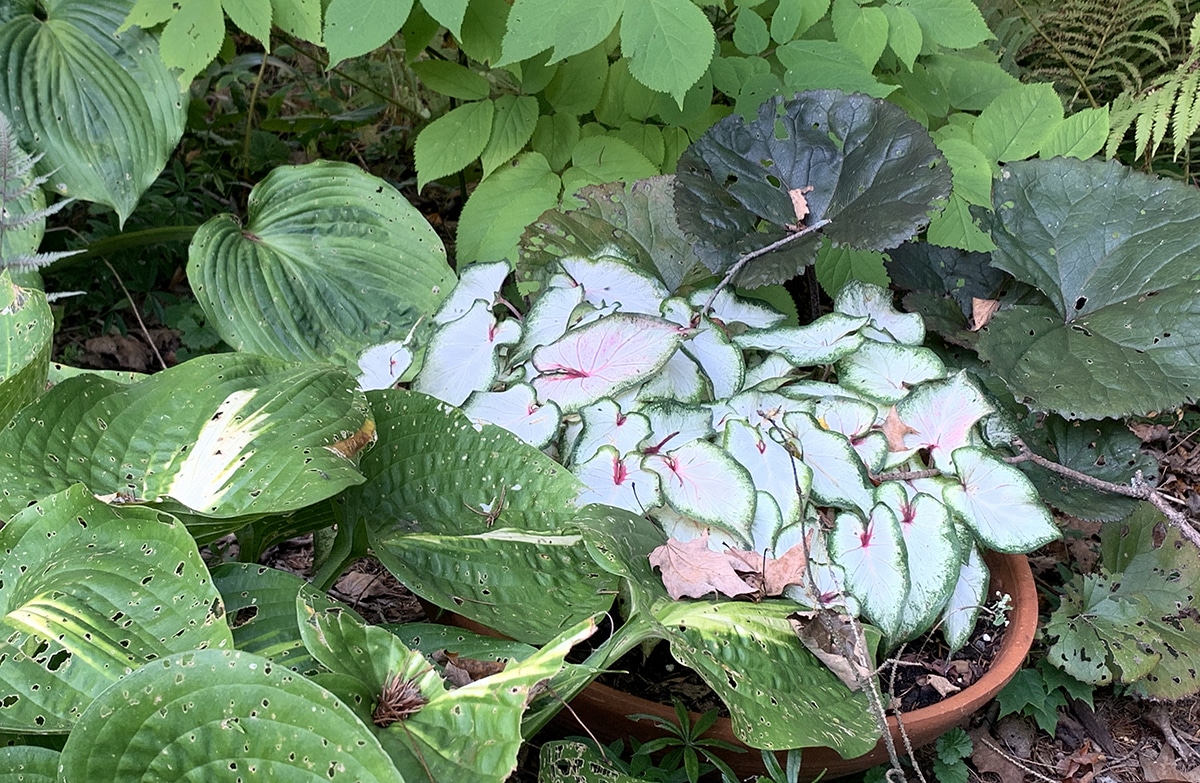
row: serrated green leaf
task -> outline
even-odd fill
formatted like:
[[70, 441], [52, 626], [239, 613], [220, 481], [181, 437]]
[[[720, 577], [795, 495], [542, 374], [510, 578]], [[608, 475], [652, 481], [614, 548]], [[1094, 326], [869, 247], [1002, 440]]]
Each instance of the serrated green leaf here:
[[1100, 107], [1080, 111], [1066, 118], [1063, 123], [1054, 128], [1043, 142], [1038, 154], [1043, 158], [1050, 158], [1058, 156], [1087, 159], [1097, 154], [1104, 146], [1109, 134], [1109, 107]]
[[256, 39], [265, 47], [269, 47], [272, 9], [270, 0], [222, 0], [222, 5], [229, 18], [239, 28]]
[[922, 29], [927, 40], [951, 49], [968, 49], [993, 37], [978, 8], [971, 0], [901, 0], [900, 5], [909, 9], [916, 18]]
[[901, 5], [885, 4], [879, 8], [884, 14], [888, 23], [887, 32], [887, 45], [907, 69], [911, 71], [916, 58], [920, 54], [923, 44], [924, 36], [917, 19], [909, 9]]
[[757, 55], [764, 51], [770, 42], [769, 32], [766, 21], [749, 6], [742, 6], [738, 11], [732, 36], [732, 40], [738, 51], [748, 55]]
[[600, 101], [609, 68], [607, 57], [603, 47], [598, 46], [566, 59], [559, 64], [554, 76], [543, 92], [543, 97], [557, 113], [579, 116], [593, 111]]
[[598, 121], [611, 127], [618, 127], [629, 119], [641, 123], [655, 113], [659, 95], [639, 82], [630, 74], [628, 61], [622, 58], [611, 65], [608, 69], [607, 79], [599, 102], [594, 109], [594, 115]]
[[623, 124], [618, 128], [610, 132], [611, 136], [624, 141], [640, 153], [658, 170], [663, 161], [665, 150], [663, 134], [657, 126], [638, 122], [629, 122]]
[[981, 229], [978, 219], [971, 213], [970, 206], [964, 198], [952, 192], [946, 206], [931, 219], [926, 236], [930, 244], [945, 248], [955, 248], [973, 253], [986, 253], [995, 249], [995, 245], [991, 237]]
[[1003, 92], [1020, 86], [1020, 82], [995, 62], [954, 54], [944, 53], [931, 56], [923, 60], [930, 73], [934, 75], [943, 86], [950, 106], [966, 111], [982, 111]]
[[329, 55], [329, 68], [342, 61], [368, 53], [381, 46], [394, 37], [406, 20], [412, 8], [414, 0], [331, 0], [325, 11], [325, 24], [323, 41]]
[[485, 178], [498, 167], [511, 159], [524, 148], [531, 138], [537, 124], [538, 112], [537, 99], [529, 96], [502, 96], [496, 100], [491, 133], [487, 145], [480, 155], [483, 172]]
[[565, 200], [569, 206], [582, 206], [582, 202], [572, 198], [580, 189], [588, 185], [612, 182], [630, 182], [654, 176], [659, 173], [657, 167], [636, 149], [626, 142], [610, 136], [593, 136], [579, 140], [572, 151], [572, 166], [563, 173], [562, 178]]
[[484, 76], [458, 63], [445, 60], [431, 60], [414, 62], [408, 66], [426, 87], [449, 97], [470, 101], [475, 101], [487, 98], [490, 92], [490, 84]]
[[419, 189], [429, 182], [462, 170], [483, 152], [490, 137], [494, 112], [494, 102], [487, 99], [462, 105], [451, 110], [428, 125], [419, 133], [414, 148], [415, 163], [419, 173], [418, 182]]
[[580, 127], [577, 117], [567, 114], [540, 115], [530, 141], [531, 150], [544, 156], [550, 168], [555, 171], [560, 171], [569, 163], [572, 150], [580, 138]]
[[170, 67], [180, 69], [179, 86], [181, 90], [186, 90], [192, 79], [216, 57], [224, 38], [225, 28], [221, 0], [189, 0], [178, 5], [178, 10], [162, 29], [160, 44], [162, 48], [164, 62]]
[[513, 4], [503, 42], [503, 55], [497, 66], [526, 59], [553, 47], [551, 63], [593, 48], [603, 42], [614, 29], [625, 5], [625, 0], [601, 0], [589, 3], [563, 4], [554, 0], [517, 0]]
[[1062, 103], [1052, 85], [1045, 83], [1023, 84], [1002, 93], [983, 110], [974, 126], [974, 139], [977, 146], [992, 160], [1002, 162], [1018, 161], [1035, 155], [1050, 134], [1063, 120]]
[[953, 174], [953, 193], [969, 204], [973, 204], [990, 208], [991, 204], [992, 173], [990, 161], [978, 147], [970, 142], [956, 137], [935, 139], [938, 147], [949, 163]]
[[507, 27], [507, 17], [511, 7], [506, 0], [470, 0], [462, 19], [461, 34], [457, 37], [464, 52], [472, 59], [480, 63], [489, 64], [496, 62], [501, 55], [503, 34]]
[[544, 156], [532, 151], [522, 154], [503, 166], [477, 187], [463, 208], [458, 225], [457, 250], [460, 263], [515, 258], [517, 243], [522, 233], [538, 216], [558, 203], [561, 181], [552, 171]]
[[421, 0], [421, 5], [426, 8], [427, 13], [441, 25], [446, 28], [457, 38], [462, 38], [461, 28], [470, 0]]
[[807, 39], [793, 41], [777, 48], [776, 55], [785, 68], [784, 83], [791, 90], [799, 92], [812, 90], [839, 89], [851, 93], [861, 93], [878, 98], [884, 98], [897, 88], [893, 85], [886, 85], [877, 80], [855, 52], [840, 42]]
[[873, 69], [883, 51], [887, 47], [889, 36], [889, 18], [880, 7], [859, 5], [855, 0], [833, 0], [830, 18], [836, 40], [854, 52], [860, 59], [867, 70]]
[[323, 6], [321, 0], [271, 0], [273, 11], [273, 23], [284, 31], [312, 43], [321, 43], [321, 23]]
[[681, 109], [684, 104], [684, 95], [707, 70], [715, 48], [715, 35], [711, 24], [702, 11], [689, 0], [645, 0], [627, 4], [620, 26], [620, 37], [623, 54], [629, 59], [630, 73], [640, 82], [653, 90], [671, 95]]

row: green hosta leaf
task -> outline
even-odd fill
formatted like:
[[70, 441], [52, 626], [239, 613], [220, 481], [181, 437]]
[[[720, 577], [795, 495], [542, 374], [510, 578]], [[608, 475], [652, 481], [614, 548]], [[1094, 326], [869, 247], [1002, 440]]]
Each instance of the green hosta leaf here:
[[426, 126], [418, 135], [414, 148], [415, 163], [419, 173], [418, 188], [422, 188], [429, 182], [460, 171], [480, 155], [487, 145], [491, 133], [495, 104], [488, 99], [465, 104], [449, 111]]
[[413, 0], [331, 0], [325, 11], [325, 24], [323, 40], [329, 55], [329, 68], [344, 60], [368, 53], [388, 42], [400, 29], [406, 20], [413, 6]]
[[0, 747], [0, 783], [55, 783], [57, 778], [60, 753], [52, 749], [28, 745]]
[[754, 483], [748, 471], [724, 450], [707, 441], [694, 440], [664, 454], [652, 454], [645, 459], [644, 466], [660, 476], [664, 499], [675, 510], [698, 521], [736, 534], [746, 543], [750, 543], [750, 530], [754, 515], [755, 497]]
[[490, 92], [490, 84], [484, 76], [460, 64], [445, 60], [421, 60], [407, 65], [426, 87], [449, 97], [470, 101], [478, 101], [487, 98]]
[[734, 343], [743, 348], [765, 350], [781, 354], [797, 367], [833, 363], [859, 349], [865, 340], [858, 332], [869, 320], [865, 317], [854, 317], [835, 312], [824, 315], [806, 326], [752, 330], [734, 337]]
[[562, 740], [543, 743], [539, 752], [539, 783], [638, 783], [639, 779], [622, 772], [616, 767], [614, 759], [592, 745], [582, 742]]
[[460, 263], [515, 258], [517, 242], [526, 229], [538, 216], [558, 203], [562, 180], [553, 172], [544, 156], [535, 152], [521, 154], [501, 167], [477, 187], [463, 207], [457, 230], [457, 255]]
[[[993, 264], [1044, 291], [1054, 308], [1023, 306], [1000, 312], [980, 336], [979, 351], [1018, 397], [1027, 397], [1032, 408], [1057, 411], [1070, 418], [1097, 418], [1167, 408], [1195, 399], [1200, 383], [1196, 362], [1200, 307], [1192, 280], [1200, 252], [1200, 196], [1186, 186], [1153, 178], [1113, 164], [1059, 159], [1009, 165], [995, 186], [996, 222], [992, 233], [1000, 249], [993, 255]], [[1098, 229], [1096, 215], [1106, 216]]]
[[911, 388], [927, 381], [944, 377], [946, 373], [945, 366], [933, 351], [925, 347], [876, 342], [867, 339], [857, 350], [838, 362], [837, 366], [839, 383], [870, 398], [887, 403], [895, 403], [905, 398]]
[[68, 740], [60, 759], [64, 778], [102, 783], [136, 780], [192, 778], [227, 783], [267, 774], [284, 781], [352, 781], [388, 783], [401, 779], [399, 771], [366, 725], [339, 699], [319, 685], [261, 657], [244, 652], [211, 650], [184, 652], [144, 666], [105, 692], [90, 708]]
[[957, 449], [951, 454], [959, 481], [946, 487], [943, 493], [945, 501], [982, 542], [992, 549], [1001, 552], [1027, 552], [1058, 538], [1061, 534], [1031, 483], [1017, 468], [1006, 464], [983, 448], [966, 446]]
[[275, 169], [251, 191], [245, 224], [226, 214], [210, 220], [196, 234], [189, 250], [188, 274], [206, 316], [230, 346], [287, 360], [336, 363], [357, 370], [362, 349], [387, 341], [405, 339], [417, 323], [436, 309], [454, 282], [441, 241], [419, 212], [387, 183], [347, 163], [323, 162]]
[[519, 153], [530, 140], [537, 124], [538, 112], [537, 99], [529, 96], [502, 96], [496, 100], [491, 133], [487, 144], [480, 156], [485, 177]]
[[231, 645], [230, 633], [222, 618], [223, 607], [194, 542], [186, 529], [170, 516], [143, 506], [111, 507], [95, 499], [83, 486], [77, 484], [10, 517], [0, 534], [0, 616], [4, 617], [0, 678], [0, 729], [17, 732], [51, 733], [71, 730], [89, 703], [113, 683], [148, 660], [187, 649]]
[[829, 551], [833, 561], [843, 569], [846, 589], [857, 599], [866, 615], [889, 639], [898, 640], [903, 632], [902, 621], [910, 585], [905, 542], [896, 513], [886, 505], [878, 504], [872, 509], [866, 522], [855, 513], [839, 513], [829, 540]]
[[1103, 149], [1109, 134], [1109, 107], [1102, 107], [1082, 110], [1066, 118], [1063, 123], [1054, 128], [1043, 142], [1038, 156], [1047, 159], [1058, 156], [1087, 159], [1097, 154]]
[[44, 292], [33, 288], [25, 288], [14, 284], [7, 270], [0, 270], [0, 425], [7, 423], [24, 405], [34, 400], [44, 391], [47, 378], [54, 326], [54, 320]]
[[900, 5], [911, 11], [918, 21], [927, 40], [950, 49], [968, 49], [993, 37], [978, 8], [971, 0], [901, 0]]
[[684, 95], [707, 70], [715, 47], [715, 35], [711, 24], [702, 11], [689, 0], [645, 0], [641, 2], [628, 2], [621, 20], [620, 35], [622, 50], [629, 61], [630, 73], [641, 83], [656, 91], [670, 94], [681, 108], [684, 104]]
[[[630, 182], [659, 174], [657, 167], [646, 159], [644, 155], [626, 142], [610, 136], [593, 136], [579, 140], [572, 151], [572, 166], [562, 173], [564, 193], [568, 197], [572, 196], [585, 186], [617, 181]], [[564, 203], [583, 206], [578, 200], [568, 198]]]
[[831, 21], [836, 39], [851, 50], [862, 60], [864, 67], [869, 70], [873, 69], [888, 42], [889, 20], [883, 9], [872, 6], [861, 6], [853, 0], [833, 0], [831, 11]]
[[991, 160], [1005, 162], [1022, 160], [1036, 154], [1051, 133], [1063, 120], [1062, 102], [1050, 83], [1021, 84], [999, 95], [980, 115], [974, 126], [973, 134], [975, 143]]
[[116, 32], [133, 6], [131, 0], [61, 0], [46, 4], [39, 19], [32, 4], [23, 4], [22, 13], [15, 8], [0, 30], [0, 54], [8, 77], [0, 85], [0, 109], [12, 121], [24, 149], [44, 152], [37, 172], [51, 175], [59, 193], [112, 206], [122, 223], [133, 210], [143, 192], [155, 181], [182, 135], [187, 97], [161, 57], [155, 37], [137, 28]]
[[162, 502], [167, 510], [185, 512], [189, 525], [296, 509], [331, 496], [363, 480], [355, 467], [354, 454], [371, 440], [373, 429], [365, 400], [347, 374], [329, 367], [299, 367], [247, 354], [221, 354], [197, 358], [129, 385], [86, 376], [70, 379], [53, 388], [0, 433], [0, 481], [11, 489], [0, 500], [0, 519], [13, 514], [29, 502], [80, 481], [99, 496], [121, 493], [142, 502]]

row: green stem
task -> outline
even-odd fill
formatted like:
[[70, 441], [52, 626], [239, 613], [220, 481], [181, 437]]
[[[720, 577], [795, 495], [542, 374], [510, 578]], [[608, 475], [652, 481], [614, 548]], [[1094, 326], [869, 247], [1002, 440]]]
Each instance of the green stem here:
[[106, 257], [115, 253], [170, 242], [190, 242], [200, 225], [179, 226], [159, 227], [118, 234], [91, 242], [83, 252], [65, 259], [54, 267], [56, 271], [60, 269], [69, 268], [88, 260]]

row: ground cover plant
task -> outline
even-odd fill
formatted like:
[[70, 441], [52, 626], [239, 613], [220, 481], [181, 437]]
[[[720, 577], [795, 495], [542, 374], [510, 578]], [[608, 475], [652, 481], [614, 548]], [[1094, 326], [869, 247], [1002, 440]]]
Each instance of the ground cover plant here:
[[[1037, 152], [1088, 155], [1098, 113], [1064, 119], [1035, 87], [1008, 84], [985, 56], [980, 72], [1013, 89], [937, 112], [918, 107], [916, 74], [987, 36], [963, 5], [954, 40], [915, 3], [832, 8], [788, 33], [785, 4], [700, 13], [691, 4], [651, 3], [726, 46], [699, 77], [685, 70], [700, 50], [687, 46], [669, 83], [643, 85], [648, 23], [626, 8], [573, 53], [559, 36], [524, 26], [537, 4], [518, 4], [494, 58], [468, 51], [503, 13], [498, 4], [466, 3], [461, 20], [399, 15], [407, 43], [444, 28], [462, 43], [466, 61], [421, 60], [413, 72], [454, 91], [487, 137], [479, 153], [456, 160], [437, 126], [416, 151], [420, 184], [480, 159], [484, 178], [460, 220], [455, 270], [434, 228], [387, 182], [342, 161], [275, 167], [250, 192], [244, 214], [213, 215], [192, 237], [187, 273], [199, 312], [233, 352], [196, 358], [146, 378], [49, 367], [52, 314], [39, 274], [59, 257], [37, 253], [48, 218], [42, 189], [109, 206], [125, 222], [181, 137], [190, 74], [208, 60], [161, 62], [157, 50], [200, 5], [108, 2], [15, 6], [0, 31], [0, 45], [23, 92], [0, 95], [13, 127], [0, 126], [3, 365], [0, 446], [0, 592], [7, 628], [0, 729], [16, 735], [4, 758], [62, 780], [172, 777], [180, 768], [236, 778], [253, 755], [290, 778], [504, 780], [521, 743], [619, 653], [658, 638], [723, 696], [743, 739], [764, 749], [830, 745], [849, 755], [873, 747], [882, 710], [872, 684], [873, 654], [935, 626], [959, 645], [987, 594], [981, 550], [1025, 551], [1058, 536], [1035, 487], [1059, 505], [1113, 510], [1110, 497], [1061, 490], [1062, 476], [1170, 510], [1170, 548], [1154, 542], [1154, 512], [1106, 542], [1105, 570], [1073, 584], [1051, 626], [1053, 662], [1088, 683], [1122, 682], [1153, 696], [1195, 692], [1193, 618], [1177, 599], [1195, 588], [1174, 536], [1195, 533], [1144, 477], [1110, 418], [1194, 401], [1192, 285], [1197, 204], [1190, 190], [1108, 165], [1069, 159], [1019, 162]], [[354, 557], [371, 550], [418, 595], [513, 636], [503, 643], [429, 626], [377, 628], [290, 577], [249, 565], [203, 566], [197, 547], [234, 533], [248, 562], [282, 539], [337, 530], [314, 581], [326, 588]], [[644, 134], [596, 106], [568, 112], [557, 77], [660, 92]], [[276, 2], [273, 20], [292, 36], [325, 39], [335, 58], [352, 51], [336, 30], [352, 11]], [[801, 324], [779, 285], [815, 264], [832, 299], [829, 313]], [[850, 629], [841, 677], [800, 642], [807, 627], [844, 614]], [[624, 625], [581, 666], [562, 662], [620, 597]], [[762, 77], [728, 106], [693, 88], [725, 67]], [[953, 217], [995, 249], [989, 258], [910, 239], [938, 240]], [[580, 135], [557, 167], [537, 145], [538, 126], [569, 127], [574, 116]], [[675, 153], [648, 167], [626, 152], [658, 135], [675, 137]], [[787, 58], [838, 63], [828, 84], [800, 84]], [[884, 18], [888, 43], [847, 61], [840, 51]], [[107, 125], [100, 144], [84, 143], [81, 95]], [[1119, 619], [1149, 607], [1163, 619], [1129, 635]], [[603, 76], [535, 59], [555, 46]], [[908, 311], [879, 285], [885, 254]], [[233, 10], [233, 22], [265, 41], [269, 25]], [[216, 754], [168, 741], [193, 729]], [[797, 86], [846, 86], [891, 98], [822, 89], [790, 95]], [[54, 75], [76, 74], [68, 96], [54, 92]], [[778, 46], [755, 65], [762, 29]], [[527, 55], [498, 71], [507, 45]], [[533, 135], [522, 142], [528, 111], [537, 102]], [[1002, 306], [989, 322], [975, 300]], [[1117, 280], [1132, 263], [1146, 274]]]

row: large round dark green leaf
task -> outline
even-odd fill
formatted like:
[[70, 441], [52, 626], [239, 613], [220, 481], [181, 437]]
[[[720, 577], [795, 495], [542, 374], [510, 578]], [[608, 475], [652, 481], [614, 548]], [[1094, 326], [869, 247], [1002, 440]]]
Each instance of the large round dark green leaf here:
[[980, 337], [978, 350], [1015, 393], [1035, 409], [1056, 411], [1069, 418], [1103, 418], [1174, 407], [1200, 398], [1200, 208], [1200, 192], [1182, 183], [1160, 180], [1111, 163], [1056, 159], [1009, 164], [994, 188], [993, 264], [1045, 293], [1053, 307], [1022, 307], [998, 314]]
[[399, 783], [404, 780], [371, 731], [336, 696], [315, 683], [261, 657], [243, 651], [189, 651], [147, 664], [105, 692], [85, 713], [62, 751], [62, 779], [92, 783], [125, 783], [190, 780], [223, 783], [252, 780], [277, 780], [283, 783]]
[[137, 28], [116, 32], [134, 5], [133, 0], [44, 0], [40, 2], [13, 2], [0, 29], [0, 65], [7, 76], [0, 81], [0, 109], [13, 121], [25, 150], [46, 153], [37, 166], [40, 173], [53, 173], [52, 183], [64, 194], [113, 206], [122, 221], [132, 212], [142, 193], [157, 177], [181, 137], [185, 119], [186, 94], [161, 59], [155, 37]]
[[144, 661], [195, 648], [232, 644], [219, 596], [187, 530], [170, 516], [143, 506], [111, 507], [97, 500], [79, 484], [29, 507], [9, 520], [0, 533], [0, 657], [0, 730], [35, 733], [68, 731], [94, 697]]
[[[788, 102], [778, 97], [763, 103], [755, 120], [747, 123], [740, 115], [732, 115], [717, 123], [679, 158], [675, 207], [684, 230], [701, 244], [697, 251], [713, 271], [727, 269], [741, 253], [758, 248], [784, 236], [797, 217], [790, 193], [802, 191], [808, 207], [807, 225], [824, 218], [832, 222], [822, 231], [836, 243], [861, 249], [882, 250], [898, 245], [926, 225], [936, 202], [950, 193], [951, 173], [926, 130], [896, 105], [862, 95], [849, 95], [833, 90], [803, 92]], [[783, 282], [812, 260], [820, 239], [811, 237], [753, 262], [738, 279], [744, 286]], [[772, 228], [764, 234], [755, 231], [760, 218]]]
[[320, 161], [307, 165], [276, 168], [250, 192], [245, 225], [230, 215], [218, 216], [202, 226], [193, 239], [189, 252], [188, 274], [200, 304], [223, 339], [233, 347], [293, 361], [330, 362], [353, 369], [365, 347], [404, 338], [422, 317], [431, 316], [456, 282], [440, 239], [421, 215], [391, 185], [350, 164]]

